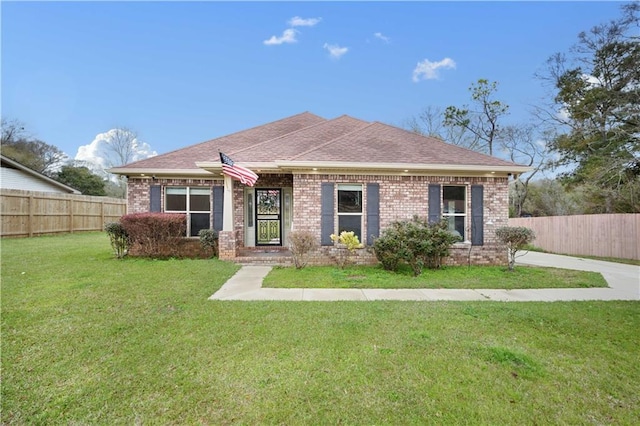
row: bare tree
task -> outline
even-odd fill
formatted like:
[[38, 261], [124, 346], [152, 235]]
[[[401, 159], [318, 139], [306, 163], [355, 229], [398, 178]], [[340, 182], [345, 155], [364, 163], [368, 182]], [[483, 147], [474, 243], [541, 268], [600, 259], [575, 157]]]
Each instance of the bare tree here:
[[106, 169], [123, 165], [145, 158], [156, 155], [149, 145], [139, 140], [138, 133], [133, 129], [126, 127], [117, 127], [105, 133], [103, 142], [100, 146], [99, 150], [100, 156], [104, 162], [100, 165], [104, 168], [102, 172], [109, 177], [105, 188], [107, 195], [117, 197], [124, 197], [126, 193], [126, 178], [121, 176], [116, 179], [113, 175], [109, 176]]
[[2, 154], [38, 172], [49, 175], [53, 175], [57, 169], [67, 160], [67, 156], [58, 148], [43, 141], [34, 138], [26, 131], [23, 123], [17, 120], [9, 120], [2, 118], [1, 123], [2, 129], [2, 133], [0, 150]]
[[25, 130], [24, 124], [18, 120], [1, 118], [1, 144], [9, 144], [21, 139], [26, 139], [28, 136]]
[[403, 127], [415, 133], [425, 136], [429, 136], [437, 138], [451, 144], [462, 146], [467, 146], [469, 142], [465, 141], [466, 131], [458, 127], [450, 125], [445, 125], [445, 114], [442, 108], [432, 106], [428, 106], [417, 115], [405, 121]]
[[108, 142], [104, 147], [105, 153], [105, 160], [107, 167], [114, 167], [127, 164], [133, 161], [138, 147], [138, 136], [137, 132], [127, 127], [118, 127], [110, 131]]
[[502, 152], [509, 158], [512, 162], [532, 167], [532, 171], [518, 177], [511, 183], [510, 194], [510, 203], [517, 218], [523, 214], [523, 207], [528, 195], [529, 184], [538, 173], [548, 167], [548, 157], [547, 142], [554, 136], [551, 130], [544, 131], [542, 135], [537, 136], [536, 127], [530, 124], [523, 124], [521, 125], [509, 125], [502, 128], [497, 138]]

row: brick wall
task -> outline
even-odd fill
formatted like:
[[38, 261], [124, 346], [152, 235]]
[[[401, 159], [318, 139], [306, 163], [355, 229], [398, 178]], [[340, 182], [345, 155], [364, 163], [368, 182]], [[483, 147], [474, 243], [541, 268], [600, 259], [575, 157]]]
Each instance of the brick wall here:
[[[380, 184], [380, 228], [382, 232], [393, 221], [409, 219], [415, 214], [426, 217], [428, 212], [428, 184], [435, 183], [446, 185], [466, 185], [467, 215], [471, 213], [471, 199], [470, 188], [472, 184], [481, 184], [484, 188], [484, 245], [469, 248], [469, 244], [458, 244], [453, 248], [449, 264], [466, 264], [471, 257], [471, 264], [506, 264], [506, 251], [496, 243], [495, 228], [508, 225], [508, 178], [428, 176], [374, 176], [364, 175], [275, 174], [260, 176], [256, 187], [293, 187], [293, 230], [311, 230], [320, 242], [321, 182], [363, 184], [363, 207], [362, 241], [366, 241], [367, 220], [366, 215], [366, 184], [375, 182]], [[149, 188], [150, 184], [166, 186], [223, 186], [222, 180], [202, 179], [152, 179], [131, 178], [128, 182], [128, 208], [130, 213], [149, 211]], [[220, 239], [221, 258], [224, 251], [229, 257], [244, 245], [244, 185], [234, 180], [234, 234]], [[311, 257], [310, 264], [332, 263], [331, 257], [336, 255], [335, 247], [322, 247]], [[376, 263], [375, 256], [368, 250], [358, 250], [357, 263]], [[470, 235], [470, 220], [467, 220], [466, 236]], [[337, 199], [334, 205], [337, 210]]]
[[150, 208], [150, 189], [151, 179], [129, 178], [127, 182], [127, 209], [128, 213], [141, 213], [148, 212]]
[[[320, 221], [321, 187], [322, 182], [363, 184], [363, 204], [366, 205], [366, 184], [375, 182], [380, 184], [380, 226], [381, 232], [394, 221], [410, 219], [415, 215], [426, 217], [428, 213], [428, 184], [435, 183], [446, 185], [466, 185], [467, 215], [471, 213], [471, 184], [481, 184], [484, 188], [484, 246], [472, 246], [469, 252], [470, 244], [458, 244], [452, 249], [449, 264], [467, 264], [470, 256], [472, 264], [506, 264], [506, 251], [497, 244], [494, 229], [508, 224], [508, 178], [426, 176], [385, 176], [296, 174], [293, 179], [294, 230], [308, 230], [317, 235], [318, 243], [320, 239]], [[311, 263], [318, 264], [328, 257], [333, 256], [332, 248], [324, 247], [312, 256]], [[365, 250], [358, 250], [358, 263], [375, 263], [375, 256]], [[366, 206], [363, 208], [362, 241], [366, 241], [366, 231], [367, 225]], [[467, 220], [465, 235], [470, 236], [470, 220]], [[337, 199], [334, 204], [337, 209]]]

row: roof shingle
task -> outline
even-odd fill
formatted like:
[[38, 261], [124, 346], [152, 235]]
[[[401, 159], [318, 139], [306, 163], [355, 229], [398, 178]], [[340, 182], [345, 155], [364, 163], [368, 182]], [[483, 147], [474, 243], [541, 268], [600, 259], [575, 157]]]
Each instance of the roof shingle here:
[[254, 163], [284, 161], [345, 163], [366, 165], [373, 163], [419, 165], [449, 165], [495, 167], [507, 167], [518, 166], [513, 163], [444, 142], [438, 139], [421, 135], [379, 122], [371, 123], [345, 115], [331, 120], [306, 112], [283, 119], [136, 162], [117, 168], [121, 174], [129, 170], [200, 170], [195, 162], [217, 162], [219, 150], [232, 157], [234, 161]]
[[296, 131], [328, 120], [308, 112], [304, 112], [293, 116], [207, 141], [153, 157], [135, 162], [117, 168], [120, 169], [194, 169], [199, 170], [194, 162], [203, 161], [219, 160], [219, 151], [229, 154]]

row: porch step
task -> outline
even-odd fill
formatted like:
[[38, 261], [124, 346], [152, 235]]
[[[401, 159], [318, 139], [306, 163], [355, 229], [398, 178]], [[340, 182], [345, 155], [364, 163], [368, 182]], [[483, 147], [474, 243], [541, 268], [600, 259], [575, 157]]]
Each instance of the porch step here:
[[260, 247], [254, 248], [253, 247], [240, 249], [238, 256], [234, 259], [235, 263], [246, 265], [270, 265], [289, 266], [293, 265], [293, 259], [290, 251], [285, 247], [274, 247], [264, 248]]

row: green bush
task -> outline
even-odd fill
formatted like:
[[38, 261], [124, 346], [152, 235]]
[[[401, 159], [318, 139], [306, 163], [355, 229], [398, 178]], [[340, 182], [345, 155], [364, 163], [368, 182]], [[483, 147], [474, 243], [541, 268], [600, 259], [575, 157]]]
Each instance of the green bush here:
[[406, 262], [412, 269], [415, 276], [420, 275], [425, 266], [432, 269], [441, 267], [443, 259], [449, 256], [450, 245], [460, 240], [460, 237], [450, 232], [448, 228], [448, 223], [444, 220], [437, 223], [431, 224], [425, 219], [415, 216], [409, 221], [399, 221], [392, 223], [374, 243], [374, 249], [377, 258], [385, 269], [396, 271], [400, 261]]
[[352, 257], [356, 254], [356, 250], [365, 247], [360, 242], [358, 237], [354, 231], [342, 231], [339, 235], [331, 234], [330, 237], [333, 242], [338, 245], [338, 252], [334, 259], [339, 267], [343, 269], [349, 264], [353, 263]]
[[210, 252], [212, 256], [218, 256], [218, 231], [211, 229], [201, 229], [198, 234], [200, 243], [202, 249], [206, 252]]
[[318, 247], [318, 243], [315, 236], [310, 231], [292, 231], [289, 235], [290, 250], [292, 254], [294, 265], [296, 269], [301, 269], [305, 267], [307, 263], [306, 255]]
[[123, 227], [129, 236], [131, 247], [135, 247], [139, 252], [140, 255], [155, 258], [169, 256], [175, 256], [179, 254], [180, 241], [185, 237], [186, 231], [186, 214], [152, 213], [136, 213], [122, 216], [121, 221]]
[[121, 259], [127, 255], [129, 250], [130, 242], [129, 236], [128, 234], [120, 222], [109, 222], [105, 224], [104, 229], [108, 235], [110, 239], [111, 245], [114, 251], [116, 258]]
[[508, 252], [508, 263], [510, 272], [514, 269], [518, 251], [522, 250], [535, 239], [535, 233], [531, 229], [524, 227], [513, 227], [505, 226], [503, 227], [497, 228], [495, 232], [496, 236], [500, 242], [506, 245]]
[[403, 242], [403, 231], [401, 222], [393, 222], [391, 226], [384, 231], [381, 237], [374, 240], [373, 249], [377, 259], [380, 261], [384, 269], [391, 271], [397, 271], [400, 263], [404, 257], [403, 253], [405, 249]]

